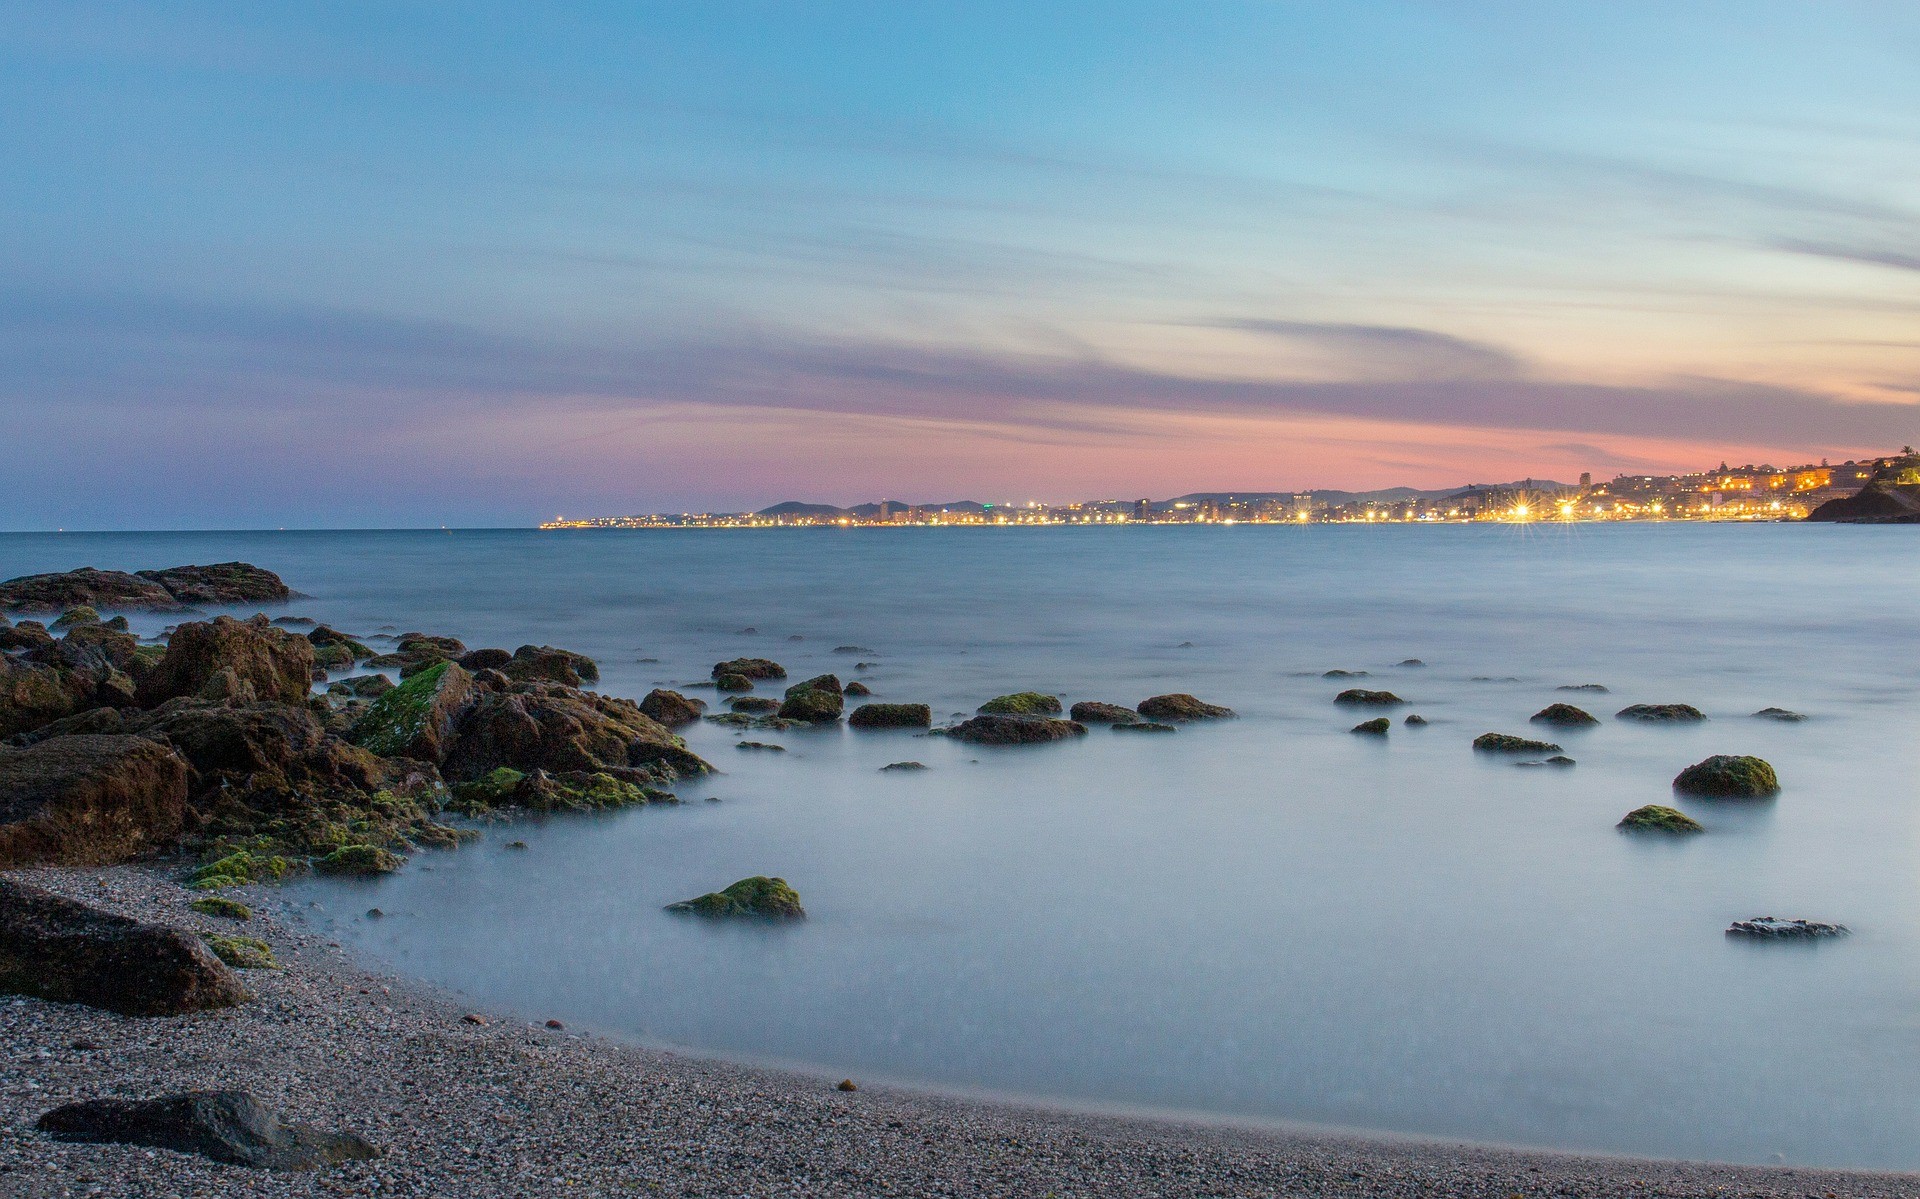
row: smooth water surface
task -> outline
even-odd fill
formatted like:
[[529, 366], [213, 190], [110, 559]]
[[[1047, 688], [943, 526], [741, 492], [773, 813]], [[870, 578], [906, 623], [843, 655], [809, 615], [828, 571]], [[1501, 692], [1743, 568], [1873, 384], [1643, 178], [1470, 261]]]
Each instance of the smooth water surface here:
[[[87, 565], [128, 568], [244, 557], [314, 596], [293, 609], [356, 632], [415, 628], [508, 648], [533, 640], [593, 653], [613, 694], [698, 683], [720, 657], [770, 655], [798, 678], [867, 660], [876, 699], [929, 701], [941, 718], [1019, 688], [1128, 703], [1173, 690], [1234, 706], [1241, 718], [1160, 737], [1095, 731], [1074, 744], [1006, 750], [847, 729], [751, 735], [788, 753], [738, 751], [735, 733], [706, 724], [686, 736], [723, 774], [681, 784], [682, 806], [495, 826], [471, 849], [418, 855], [401, 874], [369, 883], [303, 881], [288, 890], [344, 942], [409, 972], [531, 1016], [715, 1052], [813, 1064], [837, 1074], [994, 1089], [1044, 1097], [1663, 1156], [1920, 1168], [1920, 820], [1915, 817], [1915, 530], [1803, 526], [1558, 526], [49, 535], [0, 537], [0, 576]], [[1775, 802], [1683, 802], [1710, 831], [1682, 841], [1620, 834], [1613, 825], [1629, 808], [1670, 799], [1676, 770], [1721, 751], [1768, 757], [1786, 784]], [[661, 906], [755, 873], [783, 875], [800, 890], [811, 918], [794, 927], [718, 926], [662, 913]], [[1558, 699], [1603, 715], [1600, 728], [1555, 734], [1578, 767], [1526, 769], [1469, 750], [1476, 733], [1534, 731], [1527, 715]], [[1369, 740], [1331, 698], [1353, 683], [1397, 691], [1433, 723]], [[1729, 920], [1764, 914], [1844, 921], [1857, 935], [1815, 946], [1740, 944], [1721, 935]], [[1713, 719], [1688, 729], [1628, 725], [1610, 713], [1640, 701], [1695, 703]], [[1800, 725], [1751, 718], [1769, 704], [1808, 713]], [[877, 769], [905, 758], [932, 768], [907, 775]], [[1329, 668], [1371, 671], [1367, 680], [1322, 679]], [[1592, 682], [1610, 694], [1558, 693], [1555, 686]]]

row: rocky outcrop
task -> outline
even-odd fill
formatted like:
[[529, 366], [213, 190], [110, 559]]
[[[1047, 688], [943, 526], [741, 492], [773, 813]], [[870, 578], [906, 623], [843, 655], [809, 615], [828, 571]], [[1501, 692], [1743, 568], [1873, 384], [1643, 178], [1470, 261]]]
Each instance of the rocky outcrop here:
[[1137, 721], [1130, 723], [1114, 723], [1109, 726], [1111, 731], [1117, 733], [1170, 733], [1178, 731], [1175, 726], [1158, 722], [1142, 721]]
[[500, 670], [513, 660], [514, 655], [505, 649], [495, 648], [483, 648], [470, 651], [456, 660], [462, 668], [472, 672], [489, 669]]
[[1342, 691], [1335, 698], [1336, 703], [1351, 705], [1391, 706], [1406, 702], [1390, 691], [1353, 688]]
[[836, 675], [828, 674], [810, 679], [786, 689], [784, 701], [778, 711], [778, 716], [783, 719], [812, 723], [831, 723], [839, 720], [844, 709], [844, 700], [840, 682]]
[[1733, 922], [1725, 932], [1728, 936], [1770, 939], [1803, 940], [1842, 937], [1850, 935], [1850, 929], [1843, 925], [1800, 919], [1786, 919], [1770, 916], [1758, 916], [1749, 919]]
[[473, 675], [451, 661], [440, 661], [379, 695], [349, 731], [349, 740], [382, 757], [404, 757], [436, 763], [443, 759], [456, 722], [477, 695]]
[[454, 786], [452, 807], [470, 815], [511, 807], [543, 812], [603, 810], [629, 807], [652, 802], [675, 803], [678, 796], [605, 772], [575, 772], [551, 774], [543, 770], [525, 772], [502, 766], [475, 781]]
[[1049, 743], [1086, 735], [1086, 726], [1074, 721], [1054, 718], [989, 714], [980, 714], [948, 730], [947, 735], [957, 740], [988, 745], [1025, 745]]
[[60, 613], [82, 605], [100, 609], [171, 610], [182, 606], [166, 588], [152, 579], [133, 574], [85, 567], [72, 571], [16, 577], [0, 584], [0, 611]]
[[907, 703], [869, 703], [856, 708], [848, 717], [848, 725], [853, 728], [866, 729], [897, 728], [930, 728], [932, 721], [930, 705]]
[[272, 626], [263, 616], [244, 621], [222, 616], [209, 621], [181, 624], [170, 637], [165, 654], [139, 684], [136, 697], [142, 706], [151, 707], [176, 697], [195, 696], [239, 701], [256, 700], [300, 705], [309, 695], [314, 667], [313, 646], [307, 639]]
[[1133, 724], [1141, 718], [1131, 709], [1119, 705], [1097, 701], [1082, 701], [1074, 703], [1069, 712], [1070, 719], [1087, 724]]
[[998, 696], [981, 705], [976, 711], [985, 714], [1039, 716], [1057, 715], [1062, 712], [1062, 705], [1057, 697], [1039, 692], [1022, 692]]
[[676, 691], [664, 689], [653, 689], [638, 705], [641, 711], [661, 724], [670, 728], [698, 721], [707, 706], [702, 702], [688, 697]]
[[1232, 718], [1237, 714], [1231, 709], [1223, 706], [1206, 703], [1189, 694], [1179, 693], [1170, 693], [1149, 698], [1138, 705], [1137, 710], [1142, 716], [1159, 721], [1186, 721], [1208, 719]]
[[1744, 755], [1715, 755], [1682, 770], [1673, 781], [1674, 791], [1684, 794], [1726, 798], [1764, 798], [1777, 794], [1781, 789], [1777, 774], [1769, 763], [1757, 757]]
[[733, 713], [753, 715], [767, 715], [777, 712], [780, 706], [780, 701], [763, 697], [744, 696], [728, 700], [728, 706]]
[[1656, 723], [1693, 723], [1706, 721], [1706, 716], [1698, 709], [1686, 704], [1634, 704], [1622, 709], [1615, 714], [1617, 719]]
[[1530, 722], [1570, 728], [1596, 725], [1600, 722], [1589, 713], [1573, 705], [1562, 703], [1553, 703], [1530, 717]]
[[788, 920], [805, 918], [805, 912], [797, 893], [783, 878], [754, 876], [739, 881], [718, 892], [711, 893], [667, 906], [666, 911], [715, 918], [744, 918]]
[[1852, 496], [1831, 500], [1814, 509], [1805, 519], [1816, 522], [1869, 523], [1920, 523], [1920, 457], [1909, 455], [1881, 461], [1863, 487]]
[[56, 1002], [85, 1004], [131, 1016], [165, 1016], [234, 1005], [248, 998], [237, 977], [196, 937], [101, 911], [26, 884], [0, 877], [0, 992], [29, 995]]
[[316, 666], [329, 670], [345, 669], [376, 656], [371, 648], [361, 642], [326, 625], [319, 625], [305, 635], [313, 649]]
[[1503, 753], [1559, 753], [1563, 747], [1556, 744], [1500, 733], [1486, 733], [1476, 738], [1473, 743], [1473, 749], [1480, 752]]
[[1685, 834], [1704, 832], [1704, 827], [1698, 821], [1671, 807], [1660, 805], [1646, 805], [1631, 811], [1616, 826], [1622, 830]]
[[137, 572], [139, 576], [163, 586], [175, 602], [184, 605], [214, 605], [278, 603], [299, 597], [274, 573], [244, 562], [230, 562], [201, 566], [187, 566]]
[[149, 1100], [99, 1099], [69, 1104], [49, 1111], [40, 1118], [36, 1127], [58, 1140], [85, 1143], [118, 1143], [197, 1154], [225, 1164], [272, 1170], [303, 1171], [347, 1161], [379, 1158], [379, 1151], [359, 1137], [287, 1123], [246, 1091], [193, 1091]]
[[480, 693], [461, 717], [446, 750], [442, 771], [451, 782], [473, 781], [504, 765], [527, 773], [541, 768], [552, 773], [638, 771], [660, 782], [707, 772], [712, 768], [631, 701], [549, 683], [519, 683], [504, 691]]
[[735, 675], [748, 680], [774, 680], [787, 678], [787, 671], [776, 662], [762, 658], [739, 658], [718, 663], [712, 668], [711, 677], [718, 680], [728, 675]]
[[587, 682], [596, 682], [600, 678], [597, 666], [591, 658], [581, 654], [549, 646], [523, 645], [517, 649], [511, 659], [498, 669], [515, 681], [545, 681], [576, 688]]
[[52, 737], [23, 749], [0, 748], [0, 869], [36, 864], [95, 865], [116, 863], [170, 845], [181, 832], [186, 816], [188, 764], [168, 748], [141, 737], [118, 735], [79, 735]]

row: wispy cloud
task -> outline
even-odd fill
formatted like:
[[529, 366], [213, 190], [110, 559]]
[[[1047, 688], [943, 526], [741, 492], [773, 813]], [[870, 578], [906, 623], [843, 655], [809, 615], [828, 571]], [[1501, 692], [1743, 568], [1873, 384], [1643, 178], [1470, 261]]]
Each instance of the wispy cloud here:
[[1792, 253], [1914, 272], [1920, 272], [1920, 252], [1906, 252], [1881, 248], [1835, 243], [1783, 239], [1773, 243], [1773, 248]]
[[1510, 378], [1521, 373], [1519, 357], [1490, 344], [1421, 328], [1342, 323], [1320, 323], [1286, 320], [1245, 318], [1217, 322], [1217, 327], [1236, 329], [1327, 349], [1343, 357], [1356, 374], [1369, 378], [1384, 373], [1415, 379]]

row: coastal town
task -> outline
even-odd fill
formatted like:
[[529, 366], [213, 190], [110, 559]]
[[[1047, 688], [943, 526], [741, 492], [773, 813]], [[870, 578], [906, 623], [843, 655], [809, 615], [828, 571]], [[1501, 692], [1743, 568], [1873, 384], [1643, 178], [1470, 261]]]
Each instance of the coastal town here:
[[543, 529], [626, 528], [723, 528], [1040, 525], [1398, 523], [1637, 521], [1789, 521], [1806, 519], [1827, 503], [1851, 499], [1877, 478], [1904, 486], [1920, 485], [1920, 463], [1909, 447], [1896, 456], [1784, 467], [1751, 464], [1678, 475], [1619, 475], [1599, 483], [1584, 472], [1574, 484], [1535, 479], [1434, 490], [1395, 488], [1363, 492], [1318, 489], [1293, 492], [1205, 492], [1164, 499], [1097, 499], [1063, 504], [978, 502], [912, 503], [884, 500], [847, 507], [792, 501], [749, 512], [651, 514], [570, 519], [563, 516], [541, 523]]

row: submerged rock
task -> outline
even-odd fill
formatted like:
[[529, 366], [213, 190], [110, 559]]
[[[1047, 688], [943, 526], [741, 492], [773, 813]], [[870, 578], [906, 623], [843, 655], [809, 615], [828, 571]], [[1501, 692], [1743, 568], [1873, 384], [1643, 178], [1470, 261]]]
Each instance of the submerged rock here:
[[68, 1142], [129, 1144], [196, 1154], [230, 1165], [277, 1170], [311, 1170], [345, 1161], [377, 1159], [379, 1151], [356, 1135], [326, 1132], [302, 1125], [286, 1123], [246, 1091], [195, 1091], [149, 1100], [98, 1099], [64, 1105], [42, 1115], [35, 1127], [57, 1139]]
[[1389, 691], [1353, 688], [1340, 692], [1335, 698], [1336, 703], [1348, 705], [1362, 705], [1385, 706], [1399, 705], [1406, 701]]
[[390, 873], [397, 871], [406, 859], [380, 846], [359, 844], [343, 846], [315, 860], [312, 868], [319, 874], [341, 876], [367, 876]]
[[1330, 679], [1353, 678], [1369, 677], [1369, 672], [1363, 670], [1357, 671], [1342, 669], [1331, 669], [1324, 672], [1321, 677]]
[[1778, 707], [1767, 707], [1753, 713], [1754, 718], [1768, 719], [1784, 722], [1801, 722], [1807, 719], [1804, 714]]
[[1397, 666], [1411, 668], [1421, 668], [1427, 665], [1423, 660], [1416, 658], [1409, 658], [1401, 661], [1396, 664]]
[[1558, 753], [1563, 748], [1556, 744], [1500, 733], [1487, 733], [1475, 738], [1472, 744], [1473, 749], [1481, 752], [1504, 753]]
[[1530, 722], [1547, 724], [1563, 727], [1581, 727], [1599, 724], [1598, 719], [1578, 707], [1565, 703], [1553, 703], [1530, 717]]
[[183, 828], [187, 817], [188, 763], [166, 746], [140, 736], [91, 734], [50, 737], [23, 749], [0, 747], [0, 869], [39, 864], [72, 866], [113, 864], [172, 844]]
[[1057, 697], [1039, 692], [1022, 692], [998, 696], [980, 705], [978, 712], [991, 715], [1036, 716], [1058, 715], [1062, 710], [1062, 705]]
[[1406, 715], [1403, 725], [1416, 727], [1428, 725], [1429, 721], [1426, 718], [1416, 713]]
[[1132, 722], [1117, 722], [1110, 725], [1111, 731], [1118, 733], [1172, 733], [1178, 731], [1175, 726], [1163, 723], [1147, 721], [1136, 721]]
[[779, 753], [787, 752], [785, 747], [781, 745], [750, 740], [744, 740], [735, 743], [735, 748], [740, 750], [763, 751]]
[[1231, 708], [1204, 702], [1189, 694], [1181, 693], [1171, 693], [1152, 697], [1141, 702], [1136, 709], [1141, 715], [1153, 720], [1164, 721], [1182, 721], [1230, 718], [1237, 715]]
[[1004, 715], [987, 713], [978, 715], [948, 730], [947, 735], [957, 740], [988, 745], [1024, 745], [1048, 743], [1086, 735], [1086, 726], [1074, 721], [1045, 717]]
[[703, 702], [688, 697], [676, 691], [664, 689], [654, 689], [640, 702], [639, 707], [642, 712], [667, 727], [674, 727], [694, 722], [699, 719], [706, 706]]
[[798, 895], [784, 879], [764, 876], [754, 876], [741, 880], [718, 892], [711, 893], [689, 900], [667, 905], [666, 911], [718, 918], [800, 919], [806, 916]]
[[1378, 717], [1353, 726], [1350, 732], [1357, 734], [1381, 736], [1387, 736], [1391, 726], [1391, 721], [1385, 717]]
[[1632, 831], [1648, 831], [1670, 833], [1697, 833], [1705, 831], [1703, 826], [1691, 817], [1673, 808], [1661, 805], [1646, 805], [1629, 812], [1616, 826], [1621, 829]]
[[1138, 722], [1141, 717], [1133, 710], [1119, 705], [1097, 701], [1080, 701], [1072, 705], [1069, 714], [1071, 719], [1082, 723], [1131, 724]]
[[712, 669], [711, 676], [717, 680], [727, 675], [737, 675], [750, 680], [775, 680], [787, 677], [786, 669], [775, 662], [762, 658], [739, 658], [718, 663]]
[[1767, 939], [1815, 939], [1848, 936], [1851, 930], [1845, 925], [1797, 919], [1786, 919], [1770, 916], [1757, 916], [1747, 920], [1735, 921], [1726, 929], [1726, 935]]
[[1587, 683], [1575, 685], [1564, 685], [1556, 687], [1555, 690], [1565, 692], [1581, 692], [1601, 694], [1609, 693], [1609, 688], [1603, 685], [1595, 683]]
[[99, 910], [10, 879], [0, 878], [0, 992], [30, 995], [57, 1002], [85, 1004], [131, 1016], [161, 1016], [231, 1006], [249, 998], [237, 978], [197, 937]]
[[1673, 781], [1673, 789], [1679, 793], [1711, 797], [1738, 798], [1764, 798], [1777, 794], [1781, 788], [1778, 778], [1772, 766], [1761, 758], [1747, 755], [1715, 755], [1682, 770]]
[[929, 728], [932, 721], [930, 706], [925, 704], [869, 703], [856, 708], [848, 717], [849, 727], [870, 729], [881, 728]]
[[1615, 714], [1618, 719], [1660, 723], [1682, 723], [1701, 722], [1707, 719], [1701, 711], [1691, 705], [1681, 704], [1635, 704], [1622, 709]]
[[889, 772], [898, 771], [902, 772], [923, 771], [929, 769], [925, 764], [917, 761], [902, 761], [888, 764], [880, 768], [880, 772]]

